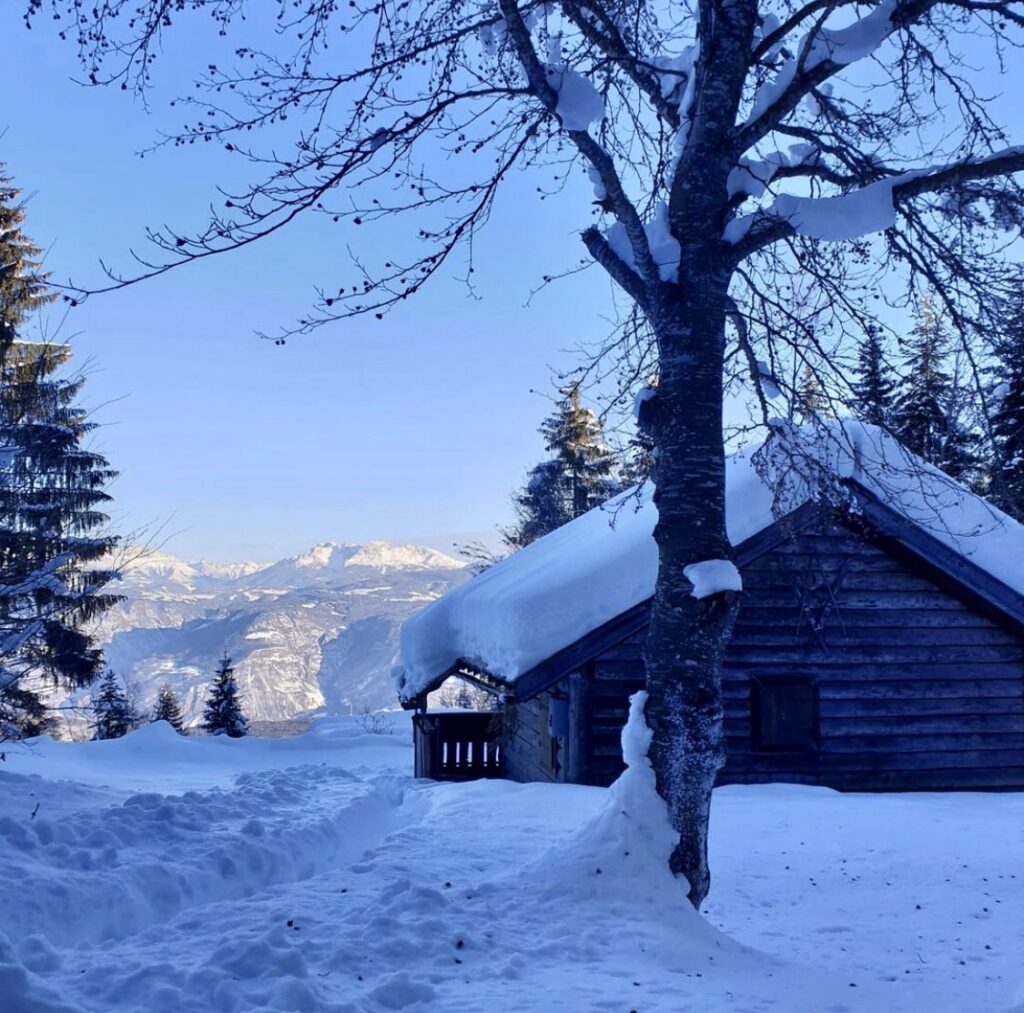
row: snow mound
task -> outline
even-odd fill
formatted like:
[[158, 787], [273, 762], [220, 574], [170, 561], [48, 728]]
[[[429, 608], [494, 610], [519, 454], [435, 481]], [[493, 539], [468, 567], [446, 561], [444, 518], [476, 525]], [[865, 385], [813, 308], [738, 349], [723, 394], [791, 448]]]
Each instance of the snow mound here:
[[[653, 536], [656, 514], [650, 485], [622, 494], [515, 553], [411, 616], [402, 627], [398, 665], [393, 672], [401, 699], [411, 700], [459, 661], [470, 662], [509, 683], [591, 631], [653, 596], [659, 558]], [[841, 420], [823, 427], [786, 429], [780, 424], [777, 437], [764, 447], [734, 454], [726, 461], [726, 505], [728, 537], [735, 547], [805, 502], [821, 497], [822, 480], [832, 485], [851, 478], [907, 520], [957, 552], [1018, 593], [1024, 593], [1024, 527], [916, 457], [876, 427]]]
[[669, 872], [668, 863], [677, 838], [671, 825], [665, 803], [657, 793], [654, 773], [648, 754], [653, 735], [644, 715], [648, 694], [641, 690], [630, 697], [629, 717], [621, 733], [622, 754], [626, 769], [610, 788], [604, 805], [592, 823], [581, 829], [574, 845], [589, 862], [599, 861], [601, 870], [613, 874], [616, 888], [622, 887], [628, 895], [639, 896], [653, 889], [652, 895], [665, 896], [673, 906], [688, 907], [688, 885], [683, 877], [675, 877]]

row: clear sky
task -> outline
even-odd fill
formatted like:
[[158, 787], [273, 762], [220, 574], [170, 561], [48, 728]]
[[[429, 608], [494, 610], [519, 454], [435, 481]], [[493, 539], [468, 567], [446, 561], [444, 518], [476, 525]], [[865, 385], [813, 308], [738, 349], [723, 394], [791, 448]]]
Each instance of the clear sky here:
[[[580, 230], [589, 223], [591, 194], [586, 186], [561, 203], [537, 205], [533, 180], [522, 179], [506, 194], [477, 253], [477, 300], [450, 277], [386, 318], [338, 325], [278, 347], [253, 335], [291, 322], [312, 303], [313, 285], [348, 276], [346, 245], [369, 236], [311, 224], [243, 253], [188, 267], [148, 283], [90, 300], [69, 314], [60, 336], [71, 339], [78, 363], [91, 362], [85, 398], [102, 424], [95, 443], [122, 472], [114, 487], [116, 521], [123, 532], [162, 522], [173, 536], [166, 548], [187, 558], [278, 558], [323, 540], [412, 539], [484, 531], [510, 518], [508, 495], [543, 451], [536, 429], [550, 403], [531, 390], [550, 391], [549, 368], [573, 364], [573, 346], [606, 333], [611, 287], [596, 268], [524, 304], [543, 273], [561, 271], [581, 257]], [[200, 223], [223, 165], [212, 151], [166, 149], [140, 160], [133, 155], [179, 119], [166, 103], [186, 84], [187, 66], [174, 60], [210, 41], [179, 35], [159, 73], [150, 112], [118, 91], [79, 87], [74, 50], [43, 23], [29, 33], [20, 22], [21, 3], [7, 3], [0, 12], [6, 80], [15, 83], [16, 100], [0, 110], [0, 158], [30, 198], [26, 230], [47, 252], [47, 265], [57, 280], [100, 281], [99, 260], [128, 267], [128, 248], [145, 249], [144, 226]], [[544, 215], [543, 230], [523, 227]]]
[[[376, 240], [366, 229], [309, 222], [244, 251], [184, 268], [154, 281], [94, 299], [70, 313], [62, 332], [91, 371], [85, 394], [101, 426], [96, 442], [122, 474], [114, 487], [117, 525], [124, 532], [163, 523], [171, 551], [188, 558], [273, 558], [298, 552], [320, 540], [417, 539], [443, 545], [446, 536], [482, 533], [510, 519], [509, 493], [544, 452], [535, 429], [548, 410], [549, 366], [565, 369], [576, 363], [574, 347], [605, 335], [613, 309], [611, 285], [596, 268], [549, 288], [524, 305], [542, 276], [574, 265], [583, 253], [578, 233], [592, 221], [591, 190], [581, 181], [556, 200], [537, 202], [535, 178], [520, 177], [506, 190], [476, 252], [476, 299], [449, 275], [384, 319], [344, 323], [278, 347], [253, 335], [292, 322], [310, 306], [317, 282], [332, 288], [351, 277], [347, 246], [404, 242], [397, 231]], [[140, 160], [134, 154], [182, 120], [167, 104], [234, 39], [218, 40], [204, 18], [181, 17], [158, 69], [149, 109], [118, 91], [80, 87], [74, 50], [43, 20], [28, 33], [17, 2], [0, 5], [5, 77], [16, 98], [0, 111], [0, 159], [29, 194], [28, 231], [46, 250], [53, 277], [93, 285], [101, 279], [99, 261], [130, 268], [129, 247], [145, 251], [144, 227], [169, 223], [184, 231], [203, 222], [217, 182], [231, 184], [242, 165], [210, 145], [163, 149]], [[1012, 143], [1024, 141], [1024, 108], [993, 70], [982, 70]], [[987, 48], [976, 54], [978, 68], [992, 66]]]

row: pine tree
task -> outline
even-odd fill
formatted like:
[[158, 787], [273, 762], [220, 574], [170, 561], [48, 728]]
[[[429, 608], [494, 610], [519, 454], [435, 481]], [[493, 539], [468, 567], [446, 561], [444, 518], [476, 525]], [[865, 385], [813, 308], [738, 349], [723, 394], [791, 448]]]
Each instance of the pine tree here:
[[877, 328], [870, 328], [860, 344], [852, 387], [854, 398], [853, 406], [860, 420], [888, 430], [892, 425], [893, 401], [897, 387], [897, 380], [886, 359], [881, 333]]
[[184, 724], [179, 701], [171, 686], [166, 683], [160, 687], [156, 706], [153, 713], [152, 722], [166, 721], [179, 733], [184, 732]]
[[962, 393], [947, 370], [947, 360], [952, 339], [932, 300], [926, 296], [922, 301], [918, 319], [909, 339], [905, 342], [906, 368], [895, 404], [894, 419], [897, 436], [906, 447], [926, 461], [940, 468], [955, 479], [970, 482], [978, 470], [977, 435], [962, 420]]
[[995, 362], [991, 370], [994, 380], [990, 394], [992, 409], [991, 426], [995, 449], [990, 485], [992, 498], [999, 507], [1018, 520], [1024, 522], [1024, 275], [1018, 281], [1016, 294], [1004, 305], [1002, 332], [995, 343], [994, 352]]
[[614, 475], [614, 456], [605, 444], [601, 421], [595, 413], [581, 405], [579, 383], [573, 383], [561, 391], [563, 397], [553, 414], [544, 421], [539, 430], [545, 441], [545, 448], [553, 456], [531, 468], [525, 487], [512, 498], [518, 519], [513, 527], [502, 532], [505, 542], [513, 549], [521, 548], [607, 500], [616, 490]]
[[898, 437], [906, 447], [927, 461], [935, 463], [941, 458], [943, 441], [947, 426], [945, 407], [949, 400], [952, 385], [951, 376], [943, 369], [950, 342], [950, 337], [930, 298], [925, 296], [919, 316], [908, 340], [903, 343], [906, 359], [905, 372], [895, 404], [895, 417]]
[[205, 706], [202, 727], [205, 732], [215, 735], [224, 734], [233, 738], [245, 736], [248, 731], [248, 722], [241, 709], [237, 687], [230, 658], [225, 654], [220, 663]]
[[135, 728], [138, 723], [139, 718], [131, 704], [126, 693], [114, 673], [108, 670], [104, 674], [100, 683], [99, 690], [92, 704], [95, 721], [93, 739], [98, 740], [114, 739], [122, 737]]
[[571, 497], [562, 464], [557, 458], [539, 463], [530, 470], [525, 486], [512, 497], [518, 520], [514, 527], [501, 531], [505, 542], [511, 549], [520, 549], [561, 526], [573, 518]]
[[803, 422], [834, 417], [829, 400], [822, 386], [818, 375], [809, 363], [804, 363], [796, 389], [793, 408], [797, 417]]
[[95, 533], [108, 519], [99, 509], [110, 500], [103, 487], [115, 474], [101, 455], [84, 450], [81, 444], [95, 427], [76, 403], [83, 381], [58, 375], [71, 353], [66, 345], [21, 341], [22, 332], [33, 312], [54, 298], [39, 267], [39, 251], [22, 232], [24, 213], [17, 190], [0, 171], [0, 575], [0, 703], [4, 735], [36, 733], [44, 714], [39, 692], [43, 679], [70, 689], [88, 684], [97, 676], [102, 656], [83, 627], [120, 598], [102, 592], [114, 573], [98, 564], [115, 546], [117, 539]]

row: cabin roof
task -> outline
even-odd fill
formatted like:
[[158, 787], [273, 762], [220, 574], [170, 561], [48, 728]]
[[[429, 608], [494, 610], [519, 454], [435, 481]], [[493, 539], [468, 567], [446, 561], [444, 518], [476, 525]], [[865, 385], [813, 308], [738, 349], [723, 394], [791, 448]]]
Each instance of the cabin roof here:
[[[525, 698], [601, 649], [598, 640], [613, 643], [642, 628], [657, 574], [657, 549], [652, 535], [656, 516], [649, 485], [627, 493], [569, 523], [486, 570], [409, 618], [402, 628], [399, 663], [394, 672], [400, 698], [407, 704], [463, 667], [515, 688], [516, 697]], [[760, 447], [734, 454], [726, 461], [727, 529], [740, 567], [772, 548], [821, 509], [820, 500], [835, 501], [840, 484], [851, 492], [845, 503], [873, 527], [958, 584], [969, 595], [1024, 628], [1024, 527], [919, 459], [877, 428], [847, 421], [809, 430], [790, 428]]]

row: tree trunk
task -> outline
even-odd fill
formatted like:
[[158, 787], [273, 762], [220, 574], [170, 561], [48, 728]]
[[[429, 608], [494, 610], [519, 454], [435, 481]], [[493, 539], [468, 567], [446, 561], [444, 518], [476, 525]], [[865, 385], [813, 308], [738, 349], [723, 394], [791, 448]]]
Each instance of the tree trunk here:
[[692, 587], [682, 571], [688, 564], [732, 555], [725, 524], [725, 467], [722, 425], [725, 283], [717, 278], [714, 283], [688, 286], [668, 322], [657, 329], [662, 354], [659, 385], [650, 422], [657, 449], [654, 477], [658, 520], [654, 535], [659, 548], [659, 568], [646, 652], [648, 699], [646, 716], [653, 733], [651, 755], [659, 793], [666, 802], [679, 841], [670, 859], [671, 870], [688, 878], [690, 902], [698, 909], [710, 888], [707, 836], [712, 787], [725, 758], [720, 671], [738, 607], [738, 596], [724, 592], [699, 600], [691, 596]]

